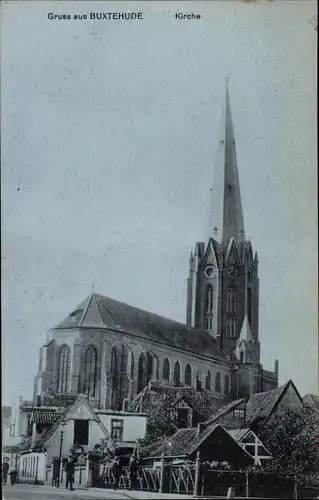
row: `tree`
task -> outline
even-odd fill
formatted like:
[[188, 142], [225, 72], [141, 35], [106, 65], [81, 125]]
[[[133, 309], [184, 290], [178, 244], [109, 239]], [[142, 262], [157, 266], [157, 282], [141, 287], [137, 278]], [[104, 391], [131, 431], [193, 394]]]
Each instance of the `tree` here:
[[172, 435], [178, 430], [176, 414], [169, 401], [167, 401], [159, 408], [153, 408], [149, 414], [148, 417], [147, 427], [145, 439], [143, 441], [143, 445], [149, 444], [158, 440]]
[[258, 433], [262, 441], [272, 454], [273, 459], [267, 468], [279, 475], [286, 478], [292, 479], [296, 478], [301, 483], [305, 481], [311, 476], [319, 475], [319, 413], [315, 410], [307, 406], [303, 406], [298, 408], [288, 409], [281, 413], [273, 416], [270, 420]]

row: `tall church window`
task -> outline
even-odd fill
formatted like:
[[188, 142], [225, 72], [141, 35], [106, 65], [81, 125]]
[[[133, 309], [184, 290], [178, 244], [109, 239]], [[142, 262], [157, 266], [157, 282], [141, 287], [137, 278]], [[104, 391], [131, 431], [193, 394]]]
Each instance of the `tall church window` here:
[[208, 369], [208, 372], [206, 376], [206, 381], [205, 386], [206, 390], [211, 390], [211, 373]]
[[237, 311], [237, 298], [235, 289], [231, 288], [230, 287], [227, 291], [227, 312], [230, 313], [236, 313]]
[[70, 365], [71, 351], [70, 347], [65, 344], [59, 349], [58, 360], [57, 386], [57, 393], [67, 393], [68, 389], [70, 374]]
[[111, 391], [112, 389], [111, 398], [111, 407], [112, 409], [116, 409], [118, 405], [118, 401], [119, 377], [119, 355], [117, 349], [113, 346], [111, 353]]
[[221, 393], [221, 377], [219, 372], [218, 371], [215, 377], [215, 392], [220, 393]]
[[174, 384], [175, 386], [179, 386], [180, 384], [180, 364], [177, 360], [174, 367]]
[[154, 367], [153, 372], [155, 376], [155, 379], [158, 380], [159, 378], [159, 359], [157, 355], [155, 353], [153, 356], [153, 361]]
[[213, 318], [211, 317], [205, 317], [204, 325], [204, 329], [207, 330], [212, 330], [213, 328]]
[[227, 338], [234, 338], [236, 337], [235, 326], [235, 318], [233, 317], [229, 317], [231, 318], [227, 318], [227, 328], [226, 332]]
[[190, 364], [189, 363], [186, 365], [185, 372], [185, 384], [189, 386], [193, 385], [192, 384], [192, 372]]
[[252, 361], [251, 351], [248, 350], [246, 355], [247, 361], [247, 363], [251, 363]]
[[247, 292], [247, 309], [249, 325], [251, 326], [252, 314], [252, 291], [250, 287], [248, 287]]
[[229, 375], [228, 374], [225, 375], [224, 384], [224, 392], [227, 396], [229, 393], [230, 388], [230, 384]]
[[163, 380], [169, 382], [170, 378], [170, 364], [168, 358], [165, 358], [163, 365]]
[[208, 313], [212, 313], [213, 311], [213, 305], [214, 291], [212, 286], [210, 285], [208, 285], [206, 289], [206, 312]]
[[144, 389], [152, 378], [153, 368], [153, 358], [149, 352], [147, 351], [145, 355], [145, 353], [141, 353], [138, 364], [138, 380], [137, 391], [138, 393]]
[[131, 362], [130, 375], [132, 379], [134, 377], [134, 373], [135, 365], [134, 367], [135, 362], [133, 353], [131, 353]]
[[84, 360], [84, 377], [83, 390], [84, 394], [86, 394], [91, 397], [95, 397], [95, 391], [97, 371], [97, 352], [96, 348], [91, 344], [86, 350]]
[[240, 362], [243, 363], [244, 361], [244, 353], [242, 350], [240, 353]]

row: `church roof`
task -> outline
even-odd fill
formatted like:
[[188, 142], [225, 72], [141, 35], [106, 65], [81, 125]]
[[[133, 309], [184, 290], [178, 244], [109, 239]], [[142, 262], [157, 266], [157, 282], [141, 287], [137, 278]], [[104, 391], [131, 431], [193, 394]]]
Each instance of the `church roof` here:
[[173, 407], [181, 397], [192, 408], [196, 415], [198, 421], [204, 421], [215, 411], [219, 408], [222, 403], [221, 400], [212, 396], [211, 392], [203, 389], [197, 392], [194, 388], [186, 387], [174, 387], [166, 385], [157, 384], [153, 381], [149, 386], [145, 387], [136, 397], [130, 405], [129, 410], [135, 412], [143, 412], [148, 413], [154, 410], [160, 412], [163, 405]]
[[68, 317], [51, 330], [82, 328], [95, 328], [114, 330], [137, 336], [146, 340], [159, 343], [205, 356], [212, 357], [221, 357], [218, 353], [218, 349], [215, 341], [207, 332], [195, 329], [184, 324], [146, 311], [101, 295], [93, 293], [82, 302]]

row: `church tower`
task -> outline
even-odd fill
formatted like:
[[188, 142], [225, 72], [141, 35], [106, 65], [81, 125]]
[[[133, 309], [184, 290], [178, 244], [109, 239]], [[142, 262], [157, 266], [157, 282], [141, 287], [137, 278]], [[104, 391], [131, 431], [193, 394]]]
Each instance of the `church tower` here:
[[236, 154], [236, 147], [228, 87], [227, 85], [220, 132], [217, 147], [217, 160], [214, 173], [213, 185], [210, 191], [210, 212], [208, 242], [196, 242], [195, 248], [190, 257], [189, 275], [187, 289], [187, 307], [186, 322], [190, 326], [206, 330], [215, 338], [224, 354], [241, 366], [247, 364], [254, 368], [252, 372], [259, 366], [258, 312], [259, 300], [258, 256], [254, 255], [250, 241], [246, 241]]

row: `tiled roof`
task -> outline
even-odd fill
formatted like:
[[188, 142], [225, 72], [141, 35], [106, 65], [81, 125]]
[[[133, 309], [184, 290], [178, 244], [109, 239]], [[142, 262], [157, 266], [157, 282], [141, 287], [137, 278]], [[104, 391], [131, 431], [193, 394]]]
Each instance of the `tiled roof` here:
[[138, 336], [147, 340], [164, 344], [208, 357], [221, 357], [218, 350], [215, 340], [206, 332], [189, 327], [184, 324], [146, 311], [101, 295], [93, 293], [88, 297], [63, 321], [52, 330], [62, 329], [79, 328], [94, 328], [111, 329]]
[[228, 413], [233, 410], [238, 406], [242, 404], [245, 400], [246, 399], [242, 398], [231, 402], [226, 405], [222, 406], [219, 410], [212, 414], [205, 423], [205, 425], [209, 425], [214, 422], [216, 423], [218, 420]]
[[64, 419], [70, 409], [69, 407], [65, 407], [59, 414], [59, 418], [53, 423], [52, 427], [45, 432], [35, 443], [34, 447], [35, 451], [37, 449], [45, 448], [48, 441], [53, 435], [54, 433], [59, 427], [61, 423]]
[[44, 410], [36, 410], [35, 412], [34, 410], [32, 417], [34, 422], [38, 424], [53, 424], [60, 416], [60, 412]]
[[204, 442], [209, 438], [209, 453], [213, 460], [218, 459], [222, 460], [226, 459], [232, 461], [239, 456], [243, 461], [251, 462], [251, 457], [232, 437], [222, 426], [216, 424], [205, 428], [199, 432], [198, 428], [180, 429], [172, 436], [164, 441], [155, 443], [144, 448], [143, 453], [143, 458], [159, 458], [163, 453], [165, 457], [182, 457], [193, 456]]
[[217, 410], [223, 402], [222, 400], [213, 396], [211, 392], [203, 389], [201, 391], [197, 391], [193, 388], [185, 387], [175, 387], [153, 383], [151, 383], [134, 399], [129, 408], [130, 411], [137, 412], [143, 412], [148, 413], [153, 410], [161, 411], [163, 405], [173, 406], [181, 396], [185, 402], [187, 402], [196, 414], [198, 421], [202, 421], [211, 416], [213, 412]]
[[246, 420], [250, 425], [258, 421], [263, 420], [268, 418], [283, 395], [291, 383], [296, 392], [299, 397], [299, 394], [292, 381], [290, 379], [287, 383], [275, 389], [261, 393], [254, 394], [249, 400], [246, 405]]

